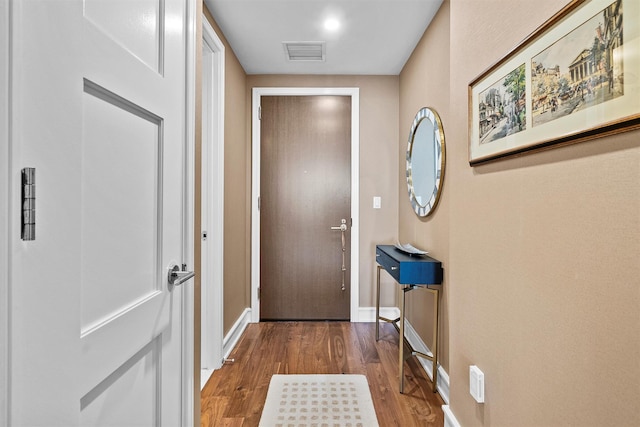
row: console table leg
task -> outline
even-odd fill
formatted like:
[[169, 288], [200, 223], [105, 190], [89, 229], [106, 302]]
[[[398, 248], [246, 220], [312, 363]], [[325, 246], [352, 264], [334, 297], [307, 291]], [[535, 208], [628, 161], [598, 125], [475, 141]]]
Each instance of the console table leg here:
[[437, 390], [438, 357], [439, 325], [439, 293], [438, 289], [429, 289], [434, 295], [433, 311], [434, 315], [433, 327], [433, 331], [432, 368], [432, 391], [435, 393]]
[[399, 325], [399, 392], [403, 394], [404, 378], [404, 335], [405, 313], [405, 291], [404, 287], [401, 287], [402, 293], [401, 301]]
[[377, 282], [376, 299], [376, 333], [375, 338], [376, 336], [376, 341], [379, 341], [379, 331], [380, 309], [380, 271], [382, 267], [379, 264], [377, 267], [377, 279], [376, 284]]

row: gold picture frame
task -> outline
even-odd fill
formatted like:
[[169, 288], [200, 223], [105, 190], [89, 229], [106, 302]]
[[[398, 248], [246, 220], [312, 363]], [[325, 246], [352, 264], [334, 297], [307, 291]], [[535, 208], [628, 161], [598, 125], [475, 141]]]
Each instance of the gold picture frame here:
[[636, 0], [574, 0], [541, 26], [510, 52], [480, 75], [469, 84], [469, 162], [471, 166], [526, 153], [557, 147], [640, 128], [640, 3]]

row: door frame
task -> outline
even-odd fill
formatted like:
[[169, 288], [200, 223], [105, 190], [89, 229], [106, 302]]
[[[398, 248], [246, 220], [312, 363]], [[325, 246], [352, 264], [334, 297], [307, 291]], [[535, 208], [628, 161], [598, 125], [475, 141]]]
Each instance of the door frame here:
[[[202, 46], [210, 55], [210, 61], [203, 54], [202, 65], [202, 123], [203, 127], [202, 136], [203, 153], [207, 153], [202, 159], [202, 181], [207, 180], [208, 194], [202, 194], [202, 206], [209, 206], [203, 215], [208, 228], [208, 254], [203, 247], [202, 253], [204, 258], [201, 264], [201, 358], [201, 367], [207, 370], [206, 376], [222, 366], [223, 358], [223, 326], [224, 240], [224, 115], [225, 47], [204, 14], [202, 20], [203, 40]], [[206, 289], [204, 279], [208, 279], [211, 287]], [[201, 388], [206, 380], [202, 377]]]
[[[200, 22], [197, 0], [187, 0], [185, 7], [185, 114], [184, 150], [185, 156], [184, 162], [183, 219], [183, 239], [182, 258], [184, 263], [199, 276], [200, 272], [196, 270], [195, 255], [196, 250], [195, 231], [195, 225], [198, 220], [199, 213], [195, 211], [195, 182], [196, 160], [196, 125], [196, 77], [198, 56], [196, 49], [199, 45], [197, 41], [197, 29]], [[195, 410], [196, 400], [195, 388], [200, 374], [195, 372], [195, 280], [191, 280], [186, 286], [182, 286], [182, 340], [181, 344], [182, 350], [181, 372], [182, 400], [181, 404], [183, 426], [191, 426], [200, 420]], [[197, 395], [198, 403], [201, 396]]]
[[9, 1], [1, 1], [0, 6], [0, 40], [2, 40], [0, 47], [0, 207], [0, 242], [6, 242], [0, 245], [0, 415], [0, 427], [8, 426], [9, 417], [8, 410], [8, 396], [9, 390], [8, 379], [9, 359], [8, 355], [9, 347], [9, 302], [8, 283], [9, 275], [8, 271], [10, 247], [9, 218], [9, 190], [11, 181], [9, 164], [10, 154], [10, 94], [10, 50]]
[[255, 323], [260, 322], [260, 302], [259, 298], [260, 278], [260, 215], [259, 208], [260, 186], [260, 140], [261, 136], [260, 119], [261, 96], [315, 96], [328, 95], [351, 96], [351, 216], [352, 220], [351, 231], [350, 311], [350, 322], [357, 322], [359, 310], [359, 140], [359, 88], [335, 87], [320, 88], [302, 87], [257, 87], [252, 89], [252, 191], [251, 208], [252, 212], [251, 227], [251, 321]]

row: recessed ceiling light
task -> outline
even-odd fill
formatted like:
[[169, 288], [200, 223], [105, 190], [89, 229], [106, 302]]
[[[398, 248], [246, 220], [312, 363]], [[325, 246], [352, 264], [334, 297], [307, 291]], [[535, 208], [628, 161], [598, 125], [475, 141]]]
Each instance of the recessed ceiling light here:
[[330, 31], [334, 31], [338, 29], [340, 25], [340, 24], [337, 19], [332, 18], [328, 18], [330, 19], [325, 20], [324, 25], [325, 29]]

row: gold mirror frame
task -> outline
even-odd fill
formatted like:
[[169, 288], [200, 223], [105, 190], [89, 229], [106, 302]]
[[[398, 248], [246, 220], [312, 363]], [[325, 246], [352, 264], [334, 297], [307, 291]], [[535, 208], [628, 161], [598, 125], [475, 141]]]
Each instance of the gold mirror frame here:
[[[432, 213], [437, 205], [441, 195], [445, 169], [445, 138], [442, 123], [438, 114], [435, 110], [429, 107], [424, 107], [419, 110], [413, 121], [409, 135], [406, 157], [406, 177], [410, 202], [416, 214], [420, 217], [426, 217]], [[428, 177], [432, 177], [433, 185], [429, 182], [426, 184], [424, 194], [416, 194], [414, 179], [425, 173], [429, 173]], [[417, 154], [425, 154], [424, 156], [413, 158]], [[428, 133], [422, 138], [424, 132]]]

